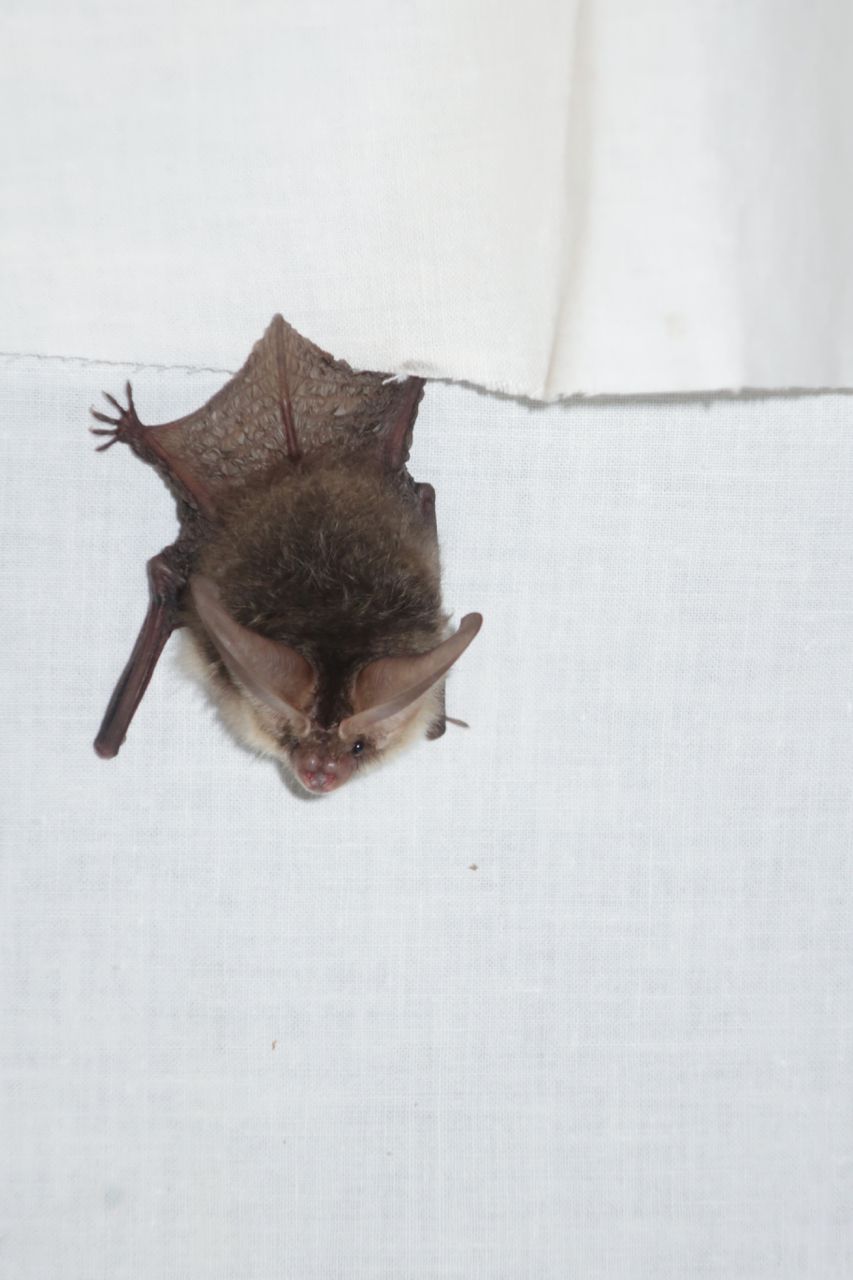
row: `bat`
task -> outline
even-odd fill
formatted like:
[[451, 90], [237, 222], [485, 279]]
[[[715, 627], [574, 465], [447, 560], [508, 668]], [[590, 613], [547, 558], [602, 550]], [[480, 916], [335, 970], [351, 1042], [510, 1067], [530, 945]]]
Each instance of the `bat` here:
[[308, 793], [325, 794], [421, 737], [438, 738], [445, 732], [445, 677], [480, 629], [482, 615], [469, 612], [452, 632], [442, 607], [434, 488], [413, 480], [406, 467], [424, 379], [394, 380], [378, 372], [357, 372], [314, 345], [276, 315], [240, 370], [201, 409], [167, 424], [142, 426], [128, 382], [125, 405], [104, 392], [115, 414], [92, 409], [104, 450], [121, 441], [159, 473], [176, 500], [180, 529], [176, 541], [147, 562], [149, 602], [141, 630], [109, 703], [93, 747], [103, 759], [116, 756], [170, 634], [185, 627], [196, 671], [229, 728], [248, 747], [277, 759]]

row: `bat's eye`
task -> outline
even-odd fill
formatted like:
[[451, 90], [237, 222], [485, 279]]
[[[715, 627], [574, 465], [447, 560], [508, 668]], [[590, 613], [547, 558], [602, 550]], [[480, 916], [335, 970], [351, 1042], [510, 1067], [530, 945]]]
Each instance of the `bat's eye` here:
[[366, 744], [365, 740], [362, 737], [356, 740], [351, 749], [351, 754], [355, 756], [359, 755], [364, 751]]

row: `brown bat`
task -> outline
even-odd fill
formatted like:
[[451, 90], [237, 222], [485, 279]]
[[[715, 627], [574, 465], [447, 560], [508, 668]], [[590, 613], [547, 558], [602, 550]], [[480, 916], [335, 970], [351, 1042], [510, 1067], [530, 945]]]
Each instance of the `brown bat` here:
[[102, 450], [121, 440], [156, 469], [178, 501], [179, 538], [148, 562], [149, 607], [134, 648], [112, 696], [94, 745], [100, 757], [115, 757], [171, 631], [186, 625], [201, 677], [232, 731], [250, 747], [279, 759], [309, 792], [324, 794], [343, 784], [361, 766], [378, 761], [420, 736], [439, 737], [445, 730], [444, 679], [481, 627], [481, 615], [469, 613], [451, 635], [442, 609], [434, 488], [414, 482], [405, 467], [424, 380], [412, 377], [400, 382], [376, 372], [356, 372], [303, 338], [277, 314], [240, 371], [199, 410], [171, 423], [145, 428], [137, 416], [129, 382], [126, 407], [105, 393], [117, 416], [91, 411], [108, 429], [91, 429], [109, 437]]

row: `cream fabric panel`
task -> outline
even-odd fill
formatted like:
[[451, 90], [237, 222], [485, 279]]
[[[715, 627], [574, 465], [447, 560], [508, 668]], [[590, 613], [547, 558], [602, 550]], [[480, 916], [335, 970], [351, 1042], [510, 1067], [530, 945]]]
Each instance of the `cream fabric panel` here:
[[13, 1], [0, 14], [1, 105], [0, 350], [234, 368], [276, 310], [323, 345], [361, 367], [421, 372], [545, 398], [567, 394], [853, 384], [853, 249], [853, 10], [846, 0], [646, 0], [592, 0], [324, 1], [299, 5], [278, 0], [162, 0], [32, 4]]

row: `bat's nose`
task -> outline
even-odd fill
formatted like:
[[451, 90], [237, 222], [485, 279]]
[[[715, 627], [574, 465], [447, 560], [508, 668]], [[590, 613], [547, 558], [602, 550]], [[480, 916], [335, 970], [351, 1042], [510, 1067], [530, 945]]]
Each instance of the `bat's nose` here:
[[340, 755], [333, 749], [327, 749], [322, 743], [315, 745], [301, 745], [293, 754], [292, 765], [301, 783], [311, 792], [317, 794], [324, 794], [338, 788], [347, 781], [354, 771], [355, 761], [348, 754]]
[[303, 759], [299, 772], [301, 780], [311, 790], [319, 793], [331, 791], [340, 782], [338, 766], [334, 759], [323, 759], [316, 753], [311, 753]]

